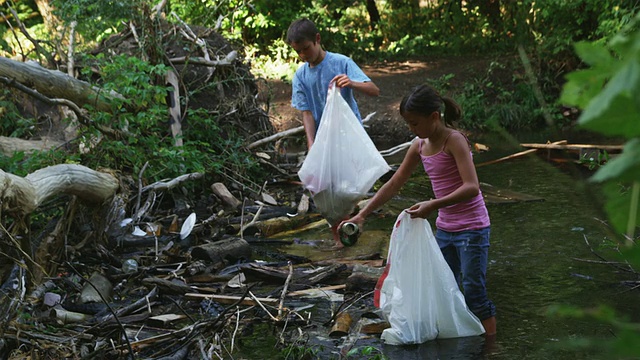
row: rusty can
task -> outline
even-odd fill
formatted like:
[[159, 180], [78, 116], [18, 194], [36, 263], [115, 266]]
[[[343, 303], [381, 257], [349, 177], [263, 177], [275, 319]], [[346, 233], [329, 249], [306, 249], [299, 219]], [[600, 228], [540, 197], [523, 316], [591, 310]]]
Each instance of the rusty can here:
[[344, 246], [350, 246], [355, 245], [357, 241], [360, 233], [360, 230], [357, 224], [350, 222], [345, 222], [340, 226], [339, 230], [340, 240]]

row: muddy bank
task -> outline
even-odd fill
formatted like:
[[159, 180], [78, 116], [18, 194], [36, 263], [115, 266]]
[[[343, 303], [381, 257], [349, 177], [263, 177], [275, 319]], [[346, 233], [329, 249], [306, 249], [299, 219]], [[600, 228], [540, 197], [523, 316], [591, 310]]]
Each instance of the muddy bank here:
[[[375, 115], [368, 124], [367, 131], [376, 144], [390, 145], [402, 143], [413, 137], [398, 112], [398, 107], [402, 97], [417, 85], [440, 78], [445, 75], [453, 75], [446, 83], [453, 90], [468, 81], [487, 77], [493, 59], [489, 57], [468, 58], [452, 57], [448, 58], [435, 58], [405, 61], [401, 62], [384, 62], [361, 65], [365, 72], [378, 86], [381, 90], [381, 96], [373, 98], [357, 94], [357, 99], [362, 117], [375, 112]], [[299, 112], [290, 106], [291, 94], [291, 84], [279, 80], [269, 80], [267, 93], [271, 95], [270, 111], [271, 121], [278, 132], [302, 125]], [[503, 69], [492, 69], [490, 80], [497, 82], [511, 81], [514, 72]], [[443, 94], [450, 90], [442, 89]]]

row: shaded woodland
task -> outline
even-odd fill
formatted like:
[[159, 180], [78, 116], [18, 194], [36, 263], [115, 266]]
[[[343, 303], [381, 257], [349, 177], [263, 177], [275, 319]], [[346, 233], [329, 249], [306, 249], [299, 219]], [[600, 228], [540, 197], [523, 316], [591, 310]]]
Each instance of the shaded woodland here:
[[[362, 304], [365, 310], [384, 260], [379, 254], [317, 263], [263, 246], [276, 242], [268, 237], [290, 229], [325, 225], [295, 176], [304, 154], [286, 150], [288, 140], [295, 145], [299, 127], [276, 133], [273, 122], [271, 98], [259, 73], [269, 74], [267, 58], [295, 64], [295, 56], [278, 42], [290, 20], [306, 15], [323, 24], [325, 46], [367, 63], [423, 57], [434, 52], [443, 55], [491, 52], [518, 61], [506, 63], [502, 73], [512, 73], [510, 66], [526, 64], [533, 68], [513, 71], [514, 82], [504, 89], [495, 89], [489, 73], [457, 91], [471, 105], [479, 92], [508, 105], [497, 108], [499, 126], [575, 126], [578, 108], [547, 102], [559, 94], [565, 74], [585, 65], [574, 53], [573, 43], [583, 40], [608, 40], [631, 21], [638, 4], [588, 1], [575, 2], [435, 1], [256, 1], [248, 6], [242, 2], [106, 2], [37, 0], [23, 3], [3, 2], [0, 78], [2, 221], [0, 275], [1, 358], [223, 358], [234, 353], [256, 324], [268, 322], [277, 329], [276, 342], [283, 348], [306, 345], [296, 337], [301, 328], [317, 326], [304, 312], [305, 305], [288, 307], [292, 299], [318, 288], [326, 292], [339, 291], [344, 295], [341, 307], [329, 309], [321, 324], [340, 337], [349, 333], [350, 320], [343, 318], [347, 308]], [[358, 329], [376, 335], [386, 326], [371, 314], [359, 314]], [[520, 124], [515, 119], [525, 112], [536, 116]], [[270, 260], [267, 264], [252, 261], [257, 254]], [[477, 111], [494, 108], [478, 101]], [[516, 104], [514, 98], [531, 99], [529, 104]], [[484, 124], [472, 131], [487, 130]]]

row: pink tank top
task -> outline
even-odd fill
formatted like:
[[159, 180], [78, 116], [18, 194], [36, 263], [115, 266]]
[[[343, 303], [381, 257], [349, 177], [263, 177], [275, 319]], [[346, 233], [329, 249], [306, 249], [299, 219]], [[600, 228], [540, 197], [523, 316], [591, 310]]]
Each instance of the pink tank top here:
[[[476, 196], [466, 201], [445, 207], [439, 209], [436, 224], [437, 228], [450, 232], [455, 232], [480, 229], [490, 226], [490, 220], [481, 191]], [[463, 184], [454, 157], [444, 151], [445, 145], [448, 140], [447, 136], [441, 150], [436, 154], [429, 156], [423, 156], [421, 150], [424, 139], [420, 139], [419, 152], [425, 171], [430, 179], [434, 193], [436, 198], [444, 197], [454, 191]]]

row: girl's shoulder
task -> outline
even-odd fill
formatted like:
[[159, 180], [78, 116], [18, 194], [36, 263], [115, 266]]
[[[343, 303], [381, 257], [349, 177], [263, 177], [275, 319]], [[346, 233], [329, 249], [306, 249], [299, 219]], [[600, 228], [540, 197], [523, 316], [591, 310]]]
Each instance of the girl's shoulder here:
[[447, 135], [447, 139], [445, 143], [445, 150], [450, 153], [455, 148], [462, 148], [466, 149], [471, 150], [471, 143], [466, 135], [462, 132], [458, 130], [453, 130]]

